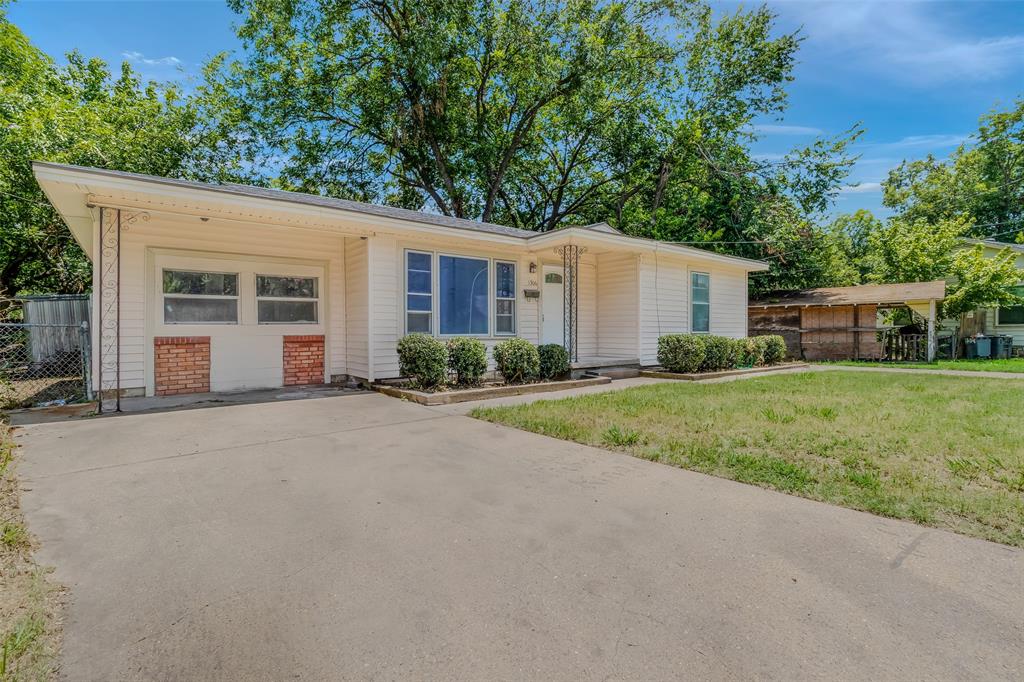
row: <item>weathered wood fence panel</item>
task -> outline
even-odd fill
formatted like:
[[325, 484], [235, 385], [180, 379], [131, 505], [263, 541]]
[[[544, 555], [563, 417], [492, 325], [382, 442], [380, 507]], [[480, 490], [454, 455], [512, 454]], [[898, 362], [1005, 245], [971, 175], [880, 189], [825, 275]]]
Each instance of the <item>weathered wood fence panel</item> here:
[[779, 334], [785, 338], [790, 357], [811, 360], [882, 359], [884, 351], [876, 326], [877, 305], [835, 305], [830, 306], [816, 306], [751, 308], [749, 312], [749, 330], [752, 335], [765, 334]]

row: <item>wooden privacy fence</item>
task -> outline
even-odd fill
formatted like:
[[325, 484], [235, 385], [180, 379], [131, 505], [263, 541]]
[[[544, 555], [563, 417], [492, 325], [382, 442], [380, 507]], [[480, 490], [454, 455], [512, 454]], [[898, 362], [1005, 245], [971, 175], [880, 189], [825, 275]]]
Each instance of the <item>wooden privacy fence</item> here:
[[809, 360], [883, 359], [884, 349], [876, 325], [877, 305], [867, 305], [848, 305], [750, 308], [749, 330], [752, 335], [767, 334], [779, 334], [785, 339], [790, 356]]

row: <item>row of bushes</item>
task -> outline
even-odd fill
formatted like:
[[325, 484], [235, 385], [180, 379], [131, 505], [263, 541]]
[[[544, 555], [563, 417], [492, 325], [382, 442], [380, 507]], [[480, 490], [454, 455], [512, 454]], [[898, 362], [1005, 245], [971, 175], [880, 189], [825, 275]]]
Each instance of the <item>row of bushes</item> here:
[[778, 364], [784, 360], [787, 350], [784, 338], [777, 335], [769, 335], [735, 339], [719, 336], [687, 334], [672, 334], [659, 337], [657, 361], [666, 369], [672, 372], [683, 373], [722, 371], [739, 367], [752, 367]]
[[[415, 333], [404, 337], [397, 343], [401, 374], [411, 379], [418, 387], [431, 388], [448, 383], [466, 386], [479, 384], [487, 370], [486, 345], [478, 339], [463, 337], [452, 338], [445, 343], [427, 334]], [[570, 369], [568, 354], [562, 346], [555, 344], [536, 346], [521, 338], [511, 338], [494, 345], [493, 356], [497, 368], [507, 383], [523, 383], [544, 379], [556, 379], [568, 374]]]

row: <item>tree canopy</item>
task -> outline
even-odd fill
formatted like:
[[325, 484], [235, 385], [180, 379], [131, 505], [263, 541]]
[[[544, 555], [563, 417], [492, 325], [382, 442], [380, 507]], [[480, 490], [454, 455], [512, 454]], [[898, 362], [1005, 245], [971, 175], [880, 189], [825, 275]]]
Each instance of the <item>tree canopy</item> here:
[[905, 161], [890, 172], [883, 185], [884, 203], [901, 217], [909, 220], [924, 219], [933, 223], [948, 219], [968, 219], [973, 223], [966, 233], [976, 237], [990, 237], [1003, 241], [1024, 240], [1024, 96], [1008, 109], [991, 111], [981, 118], [978, 131], [946, 160], [940, 160], [931, 155], [922, 160]]
[[170, 176], [203, 178], [215, 176], [231, 157], [229, 153], [211, 153], [218, 147], [198, 117], [198, 106], [184, 99], [175, 86], [143, 83], [127, 63], [114, 75], [102, 60], [87, 58], [76, 52], [68, 53], [66, 65], [60, 66], [30, 43], [18, 28], [7, 20], [0, 5], [0, 295], [40, 292], [83, 292], [91, 286], [89, 263], [59, 216], [45, 198], [31, 173], [32, 160], [44, 160]]
[[[829, 230], [831, 239], [838, 245], [840, 263], [845, 260], [851, 273], [857, 272], [861, 281], [902, 282], [948, 279], [947, 296], [940, 312], [950, 319], [980, 307], [1021, 304], [1013, 290], [1023, 277], [1015, 267], [1016, 255], [1009, 250], [987, 258], [981, 246], [968, 247], [965, 238], [976, 237], [1008, 242], [1024, 240], [1024, 99], [1019, 99], [1010, 110], [989, 112], [980, 118], [978, 132], [944, 161], [930, 155], [922, 160], [904, 161], [891, 171], [883, 186], [884, 204], [895, 212], [885, 223], [865, 211], [837, 217]], [[842, 272], [840, 264], [832, 266], [833, 272]]]
[[812, 218], [826, 209], [852, 164], [846, 145], [860, 133], [856, 127], [834, 139], [820, 140], [775, 162], [752, 159], [749, 148], [756, 135], [753, 121], [782, 115], [800, 37], [775, 30], [775, 16], [765, 7], [718, 15], [698, 0], [632, 0], [628, 2], [512, 0], [362, 0], [345, 4], [322, 0], [230, 0], [241, 19], [239, 34], [246, 48], [237, 56], [220, 55], [209, 67], [206, 94], [237, 123], [253, 166], [273, 169], [273, 181], [284, 187], [547, 231], [565, 225], [606, 220], [628, 233], [672, 241], [701, 242], [719, 250], [755, 257], [772, 256], [781, 265], [765, 285], [805, 280], [785, 268], [802, 262], [819, 233]]

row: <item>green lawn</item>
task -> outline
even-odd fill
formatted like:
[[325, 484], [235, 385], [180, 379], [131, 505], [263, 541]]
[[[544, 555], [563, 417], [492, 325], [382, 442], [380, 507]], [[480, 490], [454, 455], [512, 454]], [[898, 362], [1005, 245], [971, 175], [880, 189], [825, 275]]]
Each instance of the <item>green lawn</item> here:
[[827, 363], [836, 365], [866, 367], [885, 367], [962, 370], [984, 372], [1001, 372], [1024, 373], [1024, 358], [1014, 358], [1012, 359], [980, 360], [939, 360], [931, 363], [923, 362], [882, 362], [860, 361], [842, 361]]
[[811, 372], [713, 384], [666, 383], [559, 400], [473, 410], [474, 417], [580, 443], [620, 450], [639, 457], [840, 505], [1024, 547], [1024, 383], [1010, 380], [940, 376], [837, 372]]

